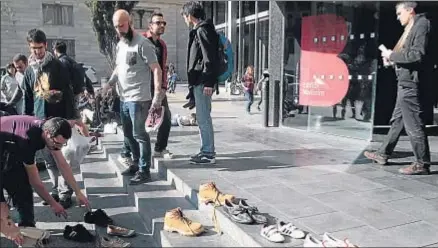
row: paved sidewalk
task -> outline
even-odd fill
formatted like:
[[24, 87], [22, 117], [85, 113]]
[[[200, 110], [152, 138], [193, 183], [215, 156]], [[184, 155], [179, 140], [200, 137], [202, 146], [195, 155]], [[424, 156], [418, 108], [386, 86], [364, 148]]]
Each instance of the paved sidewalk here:
[[[218, 155], [217, 165], [211, 166], [189, 165], [185, 159], [166, 162], [167, 167], [187, 182], [197, 185], [211, 180], [215, 181], [220, 190], [246, 198], [260, 209], [282, 220], [291, 221], [308, 231], [318, 235], [328, 231], [340, 238], [348, 238], [361, 247], [378, 246], [402, 246], [407, 247], [438, 246], [438, 139], [432, 136], [430, 141], [433, 163], [431, 176], [403, 176], [398, 174], [396, 170], [412, 161], [413, 157], [408, 141], [401, 141], [391, 165], [386, 167], [371, 164], [362, 155], [363, 150], [380, 145], [358, 140], [312, 133], [286, 128], [261, 128], [261, 113], [245, 114], [244, 102], [216, 101], [213, 104], [213, 115], [215, 130], [215, 143]], [[180, 158], [184, 158], [198, 151], [200, 146], [198, 132], [196, 127], [173, 128], [168, 148]], [[172, 113], [184, 114], [189, 112], [181, 107], [182, 92], [169, 96]]]

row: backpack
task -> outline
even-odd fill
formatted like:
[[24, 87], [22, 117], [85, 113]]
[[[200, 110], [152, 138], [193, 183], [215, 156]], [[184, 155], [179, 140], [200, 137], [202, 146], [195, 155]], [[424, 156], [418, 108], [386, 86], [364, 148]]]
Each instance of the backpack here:
[[218, 47], [217, 51], [218, 65], [218, 82], [223, 82], [227, 80], [232, 75], [234, 67], [233, 58], [233, 53], [232, 46], [229, 40], [222, 34], [218, 34]]
[[73, 92], [74, 95], [77, 95], [81, 93], [85, 90], [85, 70], [82, 63], [77, 63], [77, 62], [68, 56], [63, 56], [62, 59], [66, 59], [69, 62], [70, 66], [69, 71], [70, 69], [71, 77], [71, 85]]

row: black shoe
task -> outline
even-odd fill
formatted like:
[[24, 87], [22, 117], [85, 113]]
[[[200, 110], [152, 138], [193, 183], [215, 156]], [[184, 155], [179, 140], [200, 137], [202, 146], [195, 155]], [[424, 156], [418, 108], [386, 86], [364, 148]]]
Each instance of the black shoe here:
[[71, 196], [62, 196], [60, 200], [59, 201], [59, 202], [64, 209], [68, 209], [69, 208], [73, 205], [73, 200], [72, 202]]
[[127, 176], [132, 176], [136, 174], [136, 173], [139, 169], [140, 168], [136, 165], [132, 165], [130, 166], [125, 170], [121, 173], [122, 175]]
[[68, 225], [65, 228], [63, 233], [63, 237], [66, 239], [78, 242], [90, 242], [94, 241], [94, 237], [83, 225], [79, 224], [76, 224], [78, 225], [72, 227]]
[[[55, 194], [51, 194], [51, 196], [56, 200], [54, 201], [59, 202], [60, 200], [59, 195]], [[49, 205], [48, 202], [44, 201], [41, 203], [46, 206]]]
[[188, 108], [190, 110], [194, 108], [195, 106], [195, 102], [194, 101], [190, 101], [183, 105], [183, 108]]
[[102, 227], [106, 227], [113, 224], [113, 220], [101, 209], [97, 209], [97, 210], [93, 212], [89, 212], [85, 213], [84, 217], [84, 221], [89, 224], [95, 224]]
[[151, 181], [151, 176], [149, 171], [143, 172], [138, 171], [134, 177], [130, 180], [130, 185], [136, 185], [146, 183]]
[[211, 156], [200, 154], [199, 155], [195, 157], [190, 157], [192, 158], [188, 161], [192, 164], [215, 164], [216, 162], [215, 157], [213, 156]]

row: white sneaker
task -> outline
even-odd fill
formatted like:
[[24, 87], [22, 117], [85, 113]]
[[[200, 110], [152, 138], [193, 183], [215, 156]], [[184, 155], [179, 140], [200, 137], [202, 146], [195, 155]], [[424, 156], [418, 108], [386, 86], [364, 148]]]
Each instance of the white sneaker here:
[[323, 243], [322, 241], [318, 240], [311, 235], [309, 234], [308, 233], [304, 241], [303, 247], [326, 247]]
[[288, 223], [281, 221], [279, 222], [278, 223], [278, 229], [282, 235], [290, 236], [291, 237], [295, 239], [301, 239], [305, 238], [306, 235], [305, 232], [299, 229], [291, 223]]
[[101, 247], [106, 248], [124, 248], [129, 247], [132, 245], [128, 242], [126, 242], [118, 238], [112, 239], [110, 239], [106, 237], [102, 237], [101, 240]]
[[123, 165], [127, 167], [129, 167], [133, 165], [134, 164], [132, 158], [130, 157], [122, 158], [124, 157], [119, 156], [118, 159], [119, 162]]
[[323, 243], [324, 243], [326, 247], [357, 247], [357, 246], [353, 244], [347, 239], [341, 240], [334, 237], [328, 233], [326, 231], [323, 236]]
[[277, 225], [269, 225], [265, 224], [262, 228], [260, 233], [262, 237], [263, 237], [272, 242], [279, 243], [284, 242], [285, 239], [284, 238], [281, 234], [279, 230], [277, 229]]
[[160, 158], [168, 159], [172, 159], [173, 157], [173, 153], [169, 152], [169, 150], [162, 150], [164, 151], [160, 152], [155, 151], [153, 157]]

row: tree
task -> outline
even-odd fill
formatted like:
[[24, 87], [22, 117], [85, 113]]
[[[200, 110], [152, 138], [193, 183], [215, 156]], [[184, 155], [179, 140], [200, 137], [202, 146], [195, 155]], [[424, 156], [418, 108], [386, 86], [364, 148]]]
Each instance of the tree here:
[[94, 0], [85, 2], [87, 6], [91, 11], [91, 16], [93, 27], [93, 29], [95, 32], [100, 51], [106, 58], [109, 65], [114, 70], [115, 63], [116, 51], [116, 47], [118, 40], [117, 35], [112, 22], [112, 17], [115, 11], [119, 9], [124, 9], [130, 13], [138, 2], [139, 1], [101, 1]]

